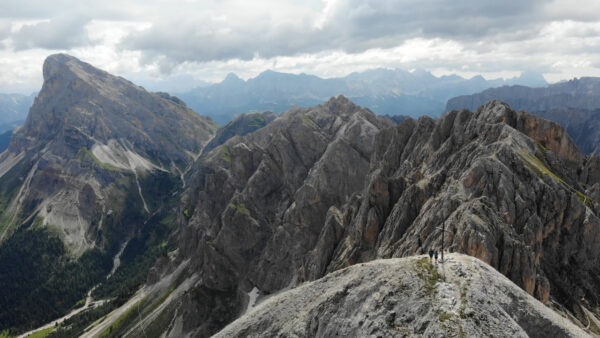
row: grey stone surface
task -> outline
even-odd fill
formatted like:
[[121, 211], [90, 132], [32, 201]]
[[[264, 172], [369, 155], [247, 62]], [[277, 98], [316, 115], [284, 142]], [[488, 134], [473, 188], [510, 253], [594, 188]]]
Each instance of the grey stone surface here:
[[269, 298], [223, 329], [214, 337], [435, 337], [585, 337], [589, 335], [529, 295], [490, 266], [472, 257], [459, 254], [448, 254], [445, 263], [432, 266], [424, 256], [398, 259], [378, 260], [336, 271], [322, 278]]

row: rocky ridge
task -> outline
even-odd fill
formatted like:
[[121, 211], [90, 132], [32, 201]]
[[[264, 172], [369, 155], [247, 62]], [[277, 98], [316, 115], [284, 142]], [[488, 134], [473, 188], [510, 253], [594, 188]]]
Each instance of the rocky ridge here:
[[[441, 246], [443, 226], [445, 230], [444, 247], [448, 250], [469, 254], [491, 265], [531, 295], [548, 304], [555, 303], [572, 311], [597, 309], [598, 243], [600, 232], [598, 217], [598, 157], [581, 154], [565, 131], [556, 124], [526, 113], [513, 111], [504, 103], [494, 100], [476, 112], [453, 111], [438, 121], [425, 117], [417, 121], [409, 119], [394, 127], [341, 97], [311, 109], [293, 109], [255, 133], [233, 138], [209, 153], [197, 165], [182, 207], [180, 245], [177, 255], [156, 265], [149, 282], [168, 276], [182, 263], [195, 273], [180, 276], [193, 279], [179, 297], [169, 298], [167, 313], [152, 313], [153, 318], [163, 315], [173, 324], [153, 328], [170, 336], [208, 336], [243, 313], [256, 299], [321, 277], [352, 265], [382, 258], [411, 256]], [[139, 325], [126, 329], [133, 334], [145, 326]]]
[[597, 158], [581, 154], [563, 129], [553, 123], [522, 112], [517, 113], [501, 102], [493, 101], [477, 112], [453, 111], [439, 121], [428, 118], [410, 119], [395, 127], [340, 97], [312, 109], [293, 109], [255, 133], [233, 138], [209, 153], [197, 164], [182, 207], [180, 247], [176, 255], [156, 266], [149, 280], [150, 284], [172, 274], [176, 266], [187, 266], [178, 279], [188, 282], [170, 285], [177, 290], [161, 306], [164, 312], [151, 312], [147, 318], [170, 318], [163, 327], [133, 323], [117, 332], [135, 334], [148, 327], [171, 336], [207, 336], [246, 311], [255, 298], [274, 293], [352, 265], [380, 258], [411, 256], [441, 245], [441, 225], [446, 227], [445, 248], [477, 257], [490, 264], [530, 294], [545, 302], [555, 300], [567, 306], [595, 307], [597, 241], [600, 232], [596, 215]]
[[[295, 284], [304, 278], [302, 264], [306, 255], [312, 248], [321, 230], [323, 219], [335, 217], [335, 210], [330, 206], [343, 205], [361, 187], [369, 168], [369, 157], [376, 132], [393, 125], [390, 120], [378, 117], [371, 112], [352, 103], [344, 97], [337, 97], [325, 104], [312, 108], [294, 108], [255, 132], [242, 137], [234, 137], [201, 158], [192, 172], [179, 219], [182, 225], [179, 236], [181, 245], [172, 260], [164, 260], [157, 265], [149, 278], [152, 283], [171, 273], [180, 263], [189, 266], [179, 279], [192, 278], [184, 297], [170, 299], [166, 316], [176, 326], [159, 328], [172, 336], [206, 336], [216, 332], [246, 308], [252, 292], [260, 294], [271, 293]], [[126, 326], [118, 332], [129, 332], [133, 327]]]
[[567, 130], [581, 151], [585, 153], [599, 152], [600, 146], [600, 137], [598, 133], [600, 122], [598, 113], [600, 108], [600, 98], [598, 94], [600, 87], [600, 78], [585, 77], [565, 82], [551, 85], [544, 88], [534, 88], [519, 86], [502, 87], [489, 89], [477, 94], [461, 96], [448, 100], [446, 107], [447, 111], [455, 109], [466, 109], [475, 110], [480, 106], [493, 99], [498, 99], [509, 104], [514, 110], [524, 110], [557, 123]]

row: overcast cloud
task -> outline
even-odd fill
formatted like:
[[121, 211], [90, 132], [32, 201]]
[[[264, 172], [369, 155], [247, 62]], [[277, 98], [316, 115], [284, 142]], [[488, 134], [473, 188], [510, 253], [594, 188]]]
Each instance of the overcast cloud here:
[[218, 81], [231, 71], [245, 78], [252, 77], [267, 69], [296, 73], [305, 72], [325, 77], [342, 76], [348, 73], [377, 67], [413, 69], [423, 67], [437, 75], [455, 73], [465, 76], [481, 74], [489, 78], [514, 76], [525, 70], [542, 71], [548, 81], [555, 81], [583, 76], [600, 76], [600, 1], [560, 1], [402, 0], [311, 0], [307, 1], [241, 0], [207, 0], [65, 1], [0, 1], [0, 92], [31, 92], [41, 87], [41, 67], [45, 56], [58, 52], [67, 52], [97, 66], [155, 89], [180, 91], [198, 85], [203, 81]]

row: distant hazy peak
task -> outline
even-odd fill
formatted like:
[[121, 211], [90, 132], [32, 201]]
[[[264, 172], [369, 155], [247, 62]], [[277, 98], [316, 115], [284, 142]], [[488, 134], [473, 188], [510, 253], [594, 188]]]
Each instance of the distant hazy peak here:
[[544, 87], [548, 85], [548, 83], [544, 77], [543, 74], [536, 71], [528, 70], [524, 70], [518, 78], [514, 78], [512, 82], [517, 82], [521, 84], [533, 87]]
[[227, 75], [223, 81], [224, 82], [245, 82], [240, 78], [235, 74], [236, 73], [231, 72], [227, 74]]

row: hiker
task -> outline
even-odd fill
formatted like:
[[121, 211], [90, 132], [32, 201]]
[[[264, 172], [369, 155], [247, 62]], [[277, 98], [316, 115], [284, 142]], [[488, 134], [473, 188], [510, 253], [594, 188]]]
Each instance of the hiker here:
[[439, 256], [437, 249], [434, 253], [435, 263], [436, 265], [438, 262], [438, 254]]
[[432, 263], [432, 259], [434, 252], [431, 248], [428, 253], [429, 255], [430, 260], [430, 264]]

